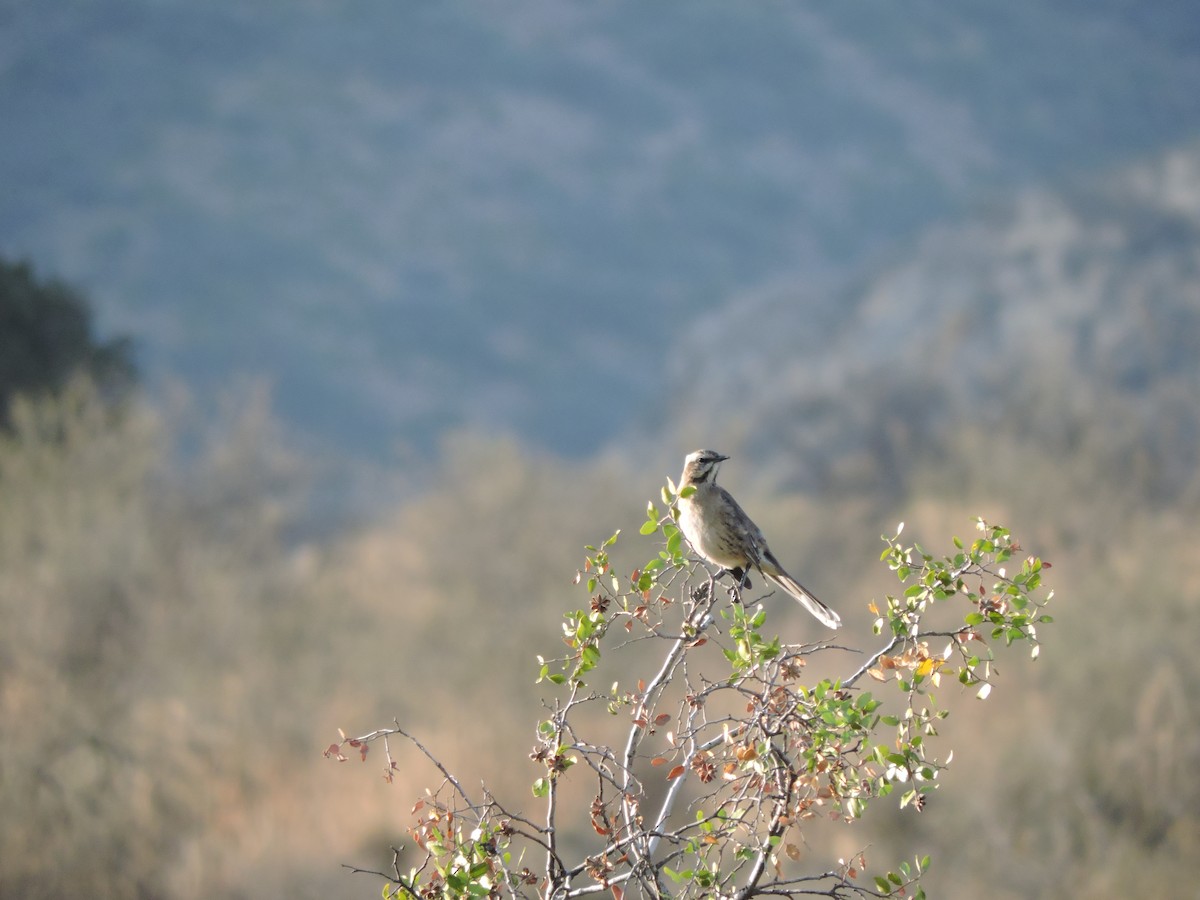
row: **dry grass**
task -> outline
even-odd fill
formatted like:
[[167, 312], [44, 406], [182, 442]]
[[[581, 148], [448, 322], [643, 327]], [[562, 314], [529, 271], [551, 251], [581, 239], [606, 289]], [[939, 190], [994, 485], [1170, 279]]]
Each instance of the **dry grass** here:
[[[282, 538], [307, 474], [277, 434], [261, 397], [239, 404], [181, 472], [162, 415], [138, 406], [116, 422], [83, 384], [56, 400], [16, 408], [13, 433], [0, 444], [0, 840], [0, 896], [373, 896], [379, 886], [340, 870], [342, 862], [385, 868], [388, 844], [403, 841], [409, 806], [435, 774], [411, 748], [398, 748], [399, 779], [384, 785], [381, 760], [335, 764], [319, 756], [338, 728], [363, 732], [399, 717], [471, 785], [484, 778], [500, 797], [520, 806], [537, 771], [526, 758], [540, 710], [534, 654], [556, 652], [561, 612], [584, 602], [570, 582], [584, 545], [623, 527], [630, 569], [654, 551], [635, 535], [647, 497], [631, 496], [617, 470], [534, 457], [513, 441], [459, 435], [448, 442], [432, 480], [388, 518], [324, 544], [296, 548]], [[1152, 895], [1175, 894], [1200, 843], [1200, 795], [1190, 774], [1200, 764], [1199, 667], [1190, 646], [1200, 612], [1195, 517], [1178, 507], [1150, 508], [1090, 475], [1085, 460], [1057, 460], [1032, 448], [986, 446], [964, 434], [958, 465], [916, 475], [914, 492], [884, 520], [869, 506], [789, 498], [747, 498], [786, 554], [848, 621], [847, 635], [868, 642], [867, 600], [891, 589], [885, 569], [873, 566], [875, 535], [907, 517], [908, 530], [938, 551], [979, 512], [1006, 523], [1052, 562], [1059, 602], [1041, 661], [1002, 666], [1000, 686], [987, 703], [965, 702], [945, 726], [956, 761], [928, 812], [876, 812], [830, 845], [843, 855], [866, 844], [880, 867], [917, 852], [933, 854], [930, 896], [1120, 896], [1135, 883]], [[804, 624], [783, 615], [780, 629]]]

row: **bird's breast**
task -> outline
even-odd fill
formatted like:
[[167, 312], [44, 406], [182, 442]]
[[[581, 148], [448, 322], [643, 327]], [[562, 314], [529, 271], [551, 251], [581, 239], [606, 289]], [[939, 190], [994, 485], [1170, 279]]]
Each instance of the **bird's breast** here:
[[684, 535], [697, 553], [709, 561], [726, 568], [733, 568], [744, 564], [745, 556], [734, 547], [729, 540], [728, 525], [723, 519], [720, 509], [711, 508], [716, 504], [711, 502], [705, 505], [705, 500], [716, 500], [699, 491], [679, 503], [680, 515], [679, 523]]

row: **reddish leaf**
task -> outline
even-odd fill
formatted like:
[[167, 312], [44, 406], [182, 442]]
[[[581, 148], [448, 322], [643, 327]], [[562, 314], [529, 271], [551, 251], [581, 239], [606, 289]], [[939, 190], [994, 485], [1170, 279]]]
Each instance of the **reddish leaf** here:
[[651, 765], [656, 767], [664, 764], [668, 761], [665, 757], [659, 756], [651, 759]]
[[669, 773], [666, 780], [672, 780], [684, 774], [686, 770], [683, 765], [676, 765]]
[[752, 760], [757, 758], [757, 749], [752, 743], [745, 745], [741, 745], [735, 748], [735, 757], [740, 761]]
[[656, 725], [660, 726], [671, 720], [671, 715], [663, 713], [657, 716], [654, 721]]

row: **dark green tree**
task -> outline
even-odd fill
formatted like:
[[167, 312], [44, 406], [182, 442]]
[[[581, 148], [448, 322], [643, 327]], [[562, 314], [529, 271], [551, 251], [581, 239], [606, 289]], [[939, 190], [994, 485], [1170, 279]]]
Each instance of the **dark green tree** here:
[[131, 341], [125, 336], [102, 342], [95, 336], [90, 306], [75, 289], [56, 279], [39, 279], [28, 261], [10, 262], [0, 258], [0, 428], [9, 426], [11, 399], [18, 394], [56, 393], [73, 377], [83, 375], [91, 378], [106, 398], [117, 401], [126, 395], [135, 380]]

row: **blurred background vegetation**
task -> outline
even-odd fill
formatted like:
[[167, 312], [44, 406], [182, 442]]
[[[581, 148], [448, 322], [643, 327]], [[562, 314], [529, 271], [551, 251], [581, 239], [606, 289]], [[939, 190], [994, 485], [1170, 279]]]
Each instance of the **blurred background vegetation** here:
[[[558, 651], [561, 612], [584, 602], [571, 582], [583, 550], [620, 528], [630, 568], [652, 551], [635, 537], [647, 502], [690, 449], [708, 444], [734, 456], [721, 473], [797, 576], [843, 614], [848, 643], [869, 644], [869, 600], [892, 588], [877, 538], [897, 525], [936, 551], [983, 514], [1053, 563], [1057, 618], [1036, 665], [1001, 665], [999, 689], [946, 723], [956, 762], [926, 813], [877, 814], [812, 849], [880, 860], [931, 853], [930, 897], [1185, 896], [1200, 843], [1200, 667], [1191, 644], [1200, 629], [1200, 401], [1200, 44], [1192, 11], [1163, 4], [1010, 2], [1004, 10], [876, 3], [805, 10], [698, 3], [658, 12], [633, 3], [422, 7], [370, 4], [354, 19], [330, 5], [155, 4], [110, 0], [6, 8], [0, 92], [6, 196], [0, 224], [0, 897], [374, 897], [379, 886], [339, 865], [386, 866], [414, 799], [435, 774], [406, 749], [396, 785], [382, 783], [380, 762], [333, 764], [319, 755], [340, 728], [361, 732], [398, 718], [466, 780], [483, 779], [515, 806], [538, 771], [526, 758], [540, 710], [534, 656]], [[788, 637], [812, 634], [802, 614], [771, 620]]]
[[[381, 866], [389, 844], [401, 840], [408, 807], [435, 775], [406, 748], [397, 784], [384, 786], [375, 761], [339, 768], [318, 755], [338, 726], [361, 731], [399, 717], [465, 779], [480, 779], [519, 804], [536, 772], [526, 758], [538, 712], [534, 653], [556, 653], [559, 614], [584, 600], [570, 583], [582, 546], [623, 525], [631, 565], [652, 551], [632, 537], [657, 480], [630, 459], [563, 462], [506, 438], [464, 432], [447, 437], [427, 480], [389, 515], [320, 541], [289, 540], [314, 470], [290, 450], [262, 389], [245, 388], [207, 420], [197, 443], [190, 412], [152, 406], [137, 389], [114, 396], [86, 372], [91, 353], [81, 353], [77, 375], [11, 397], [0, 447], [0, 593], [4, 731], [0, 740], [0, 892], [7, 896], [314, 896], [374, 891], [341, 873], [340, 862]], [[969, 517], [981, 510], [1007, 523], [1050, 560], [1061, 603], [1045, 653], [1034, 666], [1001, 666], [1000, 690], [952, 716], [946, 731], [957, 762], [928, 812], [877, 815], [834, 840], [842, 856], [871, 844], [871, 858], [931, 851], [937, 861], [930, 887], [944, 895], [1053, 896], [1081, 891], [1116, 897], [1134, 880], [1167, 894], [1177, 888], [1200, 841], [1200, 798], [1189, 775], [1200, 754], [1200, 723], [1191, 697], [1200, 679], [1191, 645], [1200, 585], [1194, 566], [1195, 479], [1176, 486], [1175, 499], [1154, 501], [1109, 448], [1130, 437], [1120, 416], [1095, 421], [1070, 452], [1021, 429], [965, 425], [945, 433], [938, 455], [892, 455], [899, 486], [872, 499], [849, 492], [780, 492], [735, 459], [726, 475], [800, 570], [842, 609], [851, 642], [869, 645], [868, 599], [891, 589], [873, 538], [900, 518], [931, 547], [969, 529]], [[803, 633], [809, 624], [785, 610], [776, 621], [786, 633]], [[187, 433], [194, 444], [184, 457], [176, 443]]]

